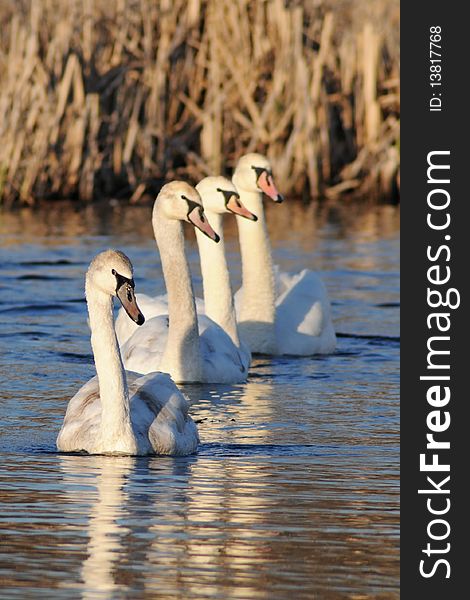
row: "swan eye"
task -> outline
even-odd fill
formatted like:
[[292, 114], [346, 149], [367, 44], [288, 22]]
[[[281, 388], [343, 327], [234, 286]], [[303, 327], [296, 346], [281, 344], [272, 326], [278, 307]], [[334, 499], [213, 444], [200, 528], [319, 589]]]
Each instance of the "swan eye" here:
[[186, 202], [188, 206], [188, 210], [187, 217], [189, 217], [189, 215], [194, 209], [198, 209], [200, 216], [203, 210], [202, 206], [198, 203], [191, 200], [184, 196], [181, 196]]
[[116, 279], [116, 291], [118, 291], [121, 287], [126, 286], [126, 289], [129, 295], [130, 291], [130, 290], [135, 288], [135, 283], [132, 277], [131, 279], [125, 277], [121, 275], [113, 269], [112, 270], [113, 275], [115, 275]]
[[253, 166], [251, 167], [255, 172], [257, 181], [259, 180], [260, 176], [264, 173], [266, 173], [266, 176], [268, 180], [268, 182], [270, 177], [272, 181], [273, 174], [272, 176], [272, 170], [265, 168]]
[[252, 166], [252, 168], [255, 172], [256, 174], [256, 178], [259, 179], [259, 178], [263, 173], [268, 171], [264, 168], [260, 167]]
[[226, 208], [232, 197], [235, 198], [235, 203], [239, 206], [241, 205], [240, 204], [238, 200], [239, 199], [239, 195], [238, 193], [231, 190], [224, 190], [220, 188], [218, 188], [215, 190], [223, 194], [224, 198], [224, 201]]

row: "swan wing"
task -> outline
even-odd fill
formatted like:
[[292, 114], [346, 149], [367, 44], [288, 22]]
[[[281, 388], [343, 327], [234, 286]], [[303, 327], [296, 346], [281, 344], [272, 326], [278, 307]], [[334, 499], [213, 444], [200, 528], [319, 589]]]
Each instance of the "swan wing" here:
[[[162, 373], [153, 373], [143, 376], [137, 373], [126, 372], [129, 390], [132, 428], [139, 448], [148, 448], [147, 452], [170, 455], [187, 455], [196, 451], [199, 441], [196, 425], [188, 414], [190, 403], [176, 386], [169, 375]], [[74, 451], [81, 450], [93, 453], [100, 435], [101, 413], [101, 404], [97, 377], [95, 376], [86, 383], [74, 396], [69, 403], [62, 427], [57, 438], [57, 446], [60, 451]]]
[[[168, 314], [168, 299], [167, 294], [152, 297], [145, 294], [136, 294], [136, 301], [147, 322], [155, 317]], [[127, 341], [140, 327], [135, 322], [131, 320], [123, 308], [120, 308], [115, 323], [115, 328], [119, 346], [122, 348]], [[196, 298], [196, 309], [199, 314], [205, 314], [205, 309], [204, 302], [201, 298]]]
[[[246, 346], [238, 348], [223, 329], [205, 315], [198, 315], [198, 321], [205, 382], [218, 383], [236, 383], [246, 381], [251, 360], [251, 356]], [[169, 319], [167, 315], [161, 315], [148, 321], [133, 334], [121, 349], [123, 362], [126, 369], [140, 373], [151, 373], [159, 369], [168, 338]]]
[[143, 326], [139, 327], [126, 342], [121, 349], [121, 353], [124, 366], [127, 370], [139, 373], [153, 373], [159, 370], [164, 350], [167, 342], [169, 321], [167, 315], [160, 315], [146, 321]]
[[[142, 313], [147, 321], [156, 316], [168, 313], [168, 302], [166, 294], [153, 297], [140, 293], [135, 295], [137, 303]], [[118, 312], [115, 324], [116, 335], [118, 340], [119, 346], [122, 347], [125, 343], [140, 327], [133, 321], [129, 317], [122, 306]]]
[[318, 274], [306, 269], [295, 275], [279, 273], [279, 280], [283, 291], [276, 301], [276, 332], [282, 354], [308, 355], [318, 353], [332, 353], [336, 346], [336, 338], [331, 318], [331, 312], [330, 303], [326, 288]]
[[168, 374], [156, 372], [143, 376], [134, 373], [129, 387], [131, 406], [132, 425], [136, 434], [142, 432], [148, 439], [153, 449], [157, 454], [174, 455], [187, 455], [196, 451], [199, 441], [196, 425], [188, 414], [190, 402], [177, 387]]
[[93, 447], [98, 436], [101, 419], [101, 405], [98, 381], [97, 376], [94, 376], [77, 391], [68, 404], [62, 427], [57, 438], [57, 446], [59, 450], [64, 452], [81, 450], [88, 451]]
[[274, 265], [274, 270], [276, 293], [276, 299], [279, 299], [299, 281], [307, 270], [305, 269], [299, 273], [293, 274], [283, 271], [282, 272], [278, 265]]
[[217, 324], [205, 315], [199, 315], [198, 319], [205, 378], [206, 381], [212, 383], [237, 383], [246, 381], [248, 374], [248, 370], [251, 363], [251, 355], [246, 345], [242, 344], [239, 348], [235, 345], [229, 335]]

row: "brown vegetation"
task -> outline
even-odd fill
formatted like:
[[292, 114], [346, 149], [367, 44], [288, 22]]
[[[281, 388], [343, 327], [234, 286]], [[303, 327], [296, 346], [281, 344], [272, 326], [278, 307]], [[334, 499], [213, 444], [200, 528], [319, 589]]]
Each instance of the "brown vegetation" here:
[[0, 200], [8, 206], [18, 201], [33, 204], [36, 198], [71, 196], [86, 200], [102, 196], [119, 195], [137, 201], [147, 191], [154, 193], [162, 180], [183, 176], [194, 182], [207, 174], [229, 172], [240, 155], [248, 151], [264, 151], [272, 160], [279, 186], [288, 193], [332, 197], [352, 192], [390, 198], [396, 194], [399, 163], [399, 97], [398, 0], [320, 0], [316, 1], [252, 0], [36, 0], [0, 0]]

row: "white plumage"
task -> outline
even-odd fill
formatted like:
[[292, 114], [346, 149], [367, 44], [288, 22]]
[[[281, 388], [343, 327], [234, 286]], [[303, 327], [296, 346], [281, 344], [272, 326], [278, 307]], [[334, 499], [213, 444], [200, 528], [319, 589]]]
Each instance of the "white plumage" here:
[[[216, 177], [211, 176], [203, 179], [196, 187], [201, 197], [207, 219], [219, 234], [220, 241], [216, 244], [199, 229], [195, 228], [200, 257], [204, 294], [204, 300], [199, 298], [195, 299], [201, 337], [203, 358], [208, 364], [206, 376], [212, 381], [228, 383], [242, 382], [246, 379], [251, 360], [250, 350], [239, 338], [232, 290], [226, 257], [223, 230], [223, 216], [227, 214], [237, 214], [251, 221], [256, 221], [257, 217], [247, 210], [239, 200], [239, 195], [233, 183], [224, 177]], [[137, 332], [138, 326], [127, 318], [125, 311], [121, 309], [117, 317], [116, 328], [119, 344], [124, 350], [126, 365], [129, 369], [137, 368], [146, 373], [152, 364], [157, 364], [163, 342], [160, 338], [157, 348], [150, 349], [152, 335], [148, 333], [144, 336]], [[136, 298], [147, 321], [157, 316], [169, 314], [168, 295], [164, 294], [154, 297], [139, 293]], [[199, 318], [204, 314], [224, 331], [233, 342], [232, 347], [224, 334], [220, 334], [217, 327], [213, 327], [209, 321]], [[137, 335], [132, 344], [132, 357], [128, 357], [128, 346], [124, 345], [133, 334]], [[220, 345], [221, 350], [219, 359], [214, 354], [213, 349], [217, 350]], [[153, 357], [145, 359], [144, 346]], [[160, 325], [155, 324], [155, 336], [158, 329]], [[136, 344], [144, 347], [136, 350]]]
[[[246, 381], [248, 372], [246, 353], [235, 347], [231, 339], [221, 328], [205, 315], [198, 315], [198, 324], [202, 370], [201, 381], [215, 383], [237, 383]], [[168, 342], [169, 328], [169, 320], [167, 315], [159, 315], [146, 322], [144, 326], [137, 330], [121, 349], [126, 367], [130, 370], [144, 373], [152, 370], [155, 365], [162, 365], [164, 352]], [[178, 382], [184, 375], [176, 377]]]
[[[168, 372], [176, 382], [236, 383], [246, 381], [251, 357], [249, 352], [239, 341], [236, 332], [236, 320], [228, 276], [221, 270], [216, 278], [220, 294], [222, 289], [222, 278], [225, 278], [224, 292], [230, 303], [235, 331], [223, 328], [207, 316], [197, 314], [189, 269], [184, 250], [184, 239], [181, 221], [188, 220], [210, 239], [204, 241], [212, 245], [220, 238], [212, 229], [203, 210], [200, 196], [196, 190], [184, 182], [172, 182], [162, 188], [155, 202], [152, 220], [156, 240], [159, 247], [165, 282], [168, 293], [167, 298], [158, 298], [152, 307], [163, 308], [166, 299], [169, 314], [161, 314], [147, 320], [143, 327], [136, 330], [122, 346], [123, 360], [127, 369], [142, 373], [157, 370]], [[215, 258], [208, 268], [216, 270], [218, 262]], [[193, 219], [196, 211], [199, 219]]]
[[120, 454], [137, 455], [154, 454], [187, 455], [196, 451], [199, 440], [196, 425], [188, 414], [189, 402], [176, 386], [169, 375], [162, 373], [151, 373], [143, 377], [137, 374], [124, 371], [114, 329], [112, 310], [112, 297], [118, 296], [129, 315], [139, 323], [144, 321], [135, 300], [133, 289], [132, 266], [128, 258], [118, 251], [109, 250], [98, 255], [92, 262], [86, 276], [86, 294], [92, 335], [91, 339], [97, 374], [82, 387], [69, 402], [63, 424], [57, 439], [57, 446], [60, 451], [69, 452], [85, 451], [91, 454]]
[[331, 317], [330, 303], [325, 286], [317, 274], [307, 269], [295, 275], [279, 272], [272, 263], [271, 251], [262, 202], [262, 191], [277, 202], [283, 201], [275, 186], [269, 161], [259, 154], [247, 154], [239, 160], [232, 179], [246, 208], [258, 216], [258, 222], [253, 225], [237, 217], [239, 231], [243, 280], [242, 287], [235, 296], [238, 325], [241, 339], [246, 342], [252, 353], [301, 355], [326, 354], [334, 352], [336, 345], [336, 337]]
[[[136, 293], [136, 300], [147, 322], [155, 316], [168, 315], [169, 311], [168, 301], [168, 297], [167, 293], [156, 296], [152, 296], [142, 293]], [[139, 329], [135, 322], [129, 319], [124, 309], [120, 307], [116, 319], [116, 333], [119, 346], [122, 348], [130, 337]], [[195, 297], [196, 307], [197, 314], [205, 314], [205, 308], [203, 299]]]
[[150, 373], [144, 376], [127, 371], [126, 375], [128, 388], [132, 436], [127, 442], [117, 440], [113, 449], [101, 437], [101, 417], [102, 407], [99, 384], [96, 376], [89, 380], [75, 395], [69, 403], [62, 428], [57, 441], [58, 449], [65, 452], [84, 451], [93, 454], [121, 453], [136, 455], [158, 454], [167, 455], [187, 455], [195, 452], [198, 444], [198, 435], [196, 425], [188, 414], [189, 402], [176, 386], [169, 375], [164, 373]]

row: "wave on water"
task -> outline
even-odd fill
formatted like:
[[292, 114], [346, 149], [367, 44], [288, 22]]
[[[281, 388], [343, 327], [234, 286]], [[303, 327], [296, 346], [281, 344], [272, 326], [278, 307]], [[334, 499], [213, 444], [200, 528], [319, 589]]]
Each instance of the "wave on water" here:
[[60, 352], [56, 354], [62, 358], [65, 358], [68, 362], [89, 364], [93, 362], [93, 354], [86, 354], [67, 352]]
[[373, 335], [367, 334], [340, 333], [339, 332], [335, 334], [339, 338], [346, 338], [371, 341], [372, 343], [376, 342], [378, 343], [389, 342], [400, 343], [400, 336]]
[[206, 457], [248, 457], [252, 456], [281, 457], [319, 457], [327, 455], [337, 455], [341, 453], [341, 447], [337, 445], [330, 445], [328, 446], [311, 444], [234, 444], [212, 443], [204, 443], [199, 446], [198, 455], [202, 455]]
[[41, 281], [64, 281], [70, 278], [51, 275], [28, 274], [24, 275], [20, 275], [14, 278], [20, 281], [36, 280]]
[[77, 310], [74, 306], [69, 303], [65, 304], [61, 303], [59, 304], [34, 304], [14, 306], [10, 306], [7, 308], [0, 308], [0, 313], [28, 313], [33, 314], [46, 312], [51, 311], [62, 311], [69, 312]]
[[22, 266], [78, 266], [86, 264], [85, 262], [71, 261], [67, 259], [59, 259], [55, 260], [41, 260], [21, 261], [15, 264]]
[[47, 333], [43, 331], [12, 331], [8, 332], [0, 332], [0, 338], [8, 338], [12, 339], [14, 337], [22, 337], [36, 339], [45, 337], [49, 337], [51, 334]]

